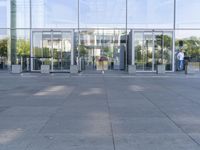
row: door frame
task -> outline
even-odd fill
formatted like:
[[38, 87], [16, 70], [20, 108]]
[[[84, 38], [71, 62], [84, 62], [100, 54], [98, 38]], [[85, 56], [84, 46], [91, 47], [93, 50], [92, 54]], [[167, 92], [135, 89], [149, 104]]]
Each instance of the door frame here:
[[31, 61], [30, 60], [31, 64], [31, 72], [40, 72], [40, 70], [34, 70], [33, 65], [33, 45], [34, 47], [33, 43], [34, 41], [33, 35], [34, 37], [34, 33], [42, 33], [43, 36], [43, 32], [50, 32], [51, 36], [51, 66], [52, 66], [50, 70], [50, 72], [68, 72], [71, 70], [63, 70], [65, 69], [58, 70], [54, 70], [53, 67], [53, 41], [52, 43], [53, 39], [53, 33], [56, 32], [60, 32], [62, 36], [62, 33], [67, 32], [71, 33], [71, 56], [70, 65], [74, 65], [74, 59], [75, 61], [74, 56], [74, 29], [32, 29], [31, 32], [31, 36], [30, 34], [31, 40], [30, 38], [31, 44], [31, 51], [30, 55]]
[[[175, 60], [175, 56], [174, 58], [175, 52], [175, 31], [173, 30], [163, 30], [165, 29], [161, 30], [163, 29], [156, 30], [152, 29], [147, 29], [149, 30], [131, 30], [133, 36], [132, 39], [132, 64], [135, 65], [135, 33], [139, 33], [138, 32], [142, 33], [143, 37], [143, 46], [144, 44], [144, 33], [147, 32], [151, 32], [154, 39], [155, 33], [161, 32], [164, 33], [171, 33], [172, 35], [172, 70], [168, 71], [165, 72], [174, 72], [175, 68], [175, 63], [174, 65]], [[150, 71], [142, 69], [144, 70], [137, 70], [136, 68], [136, 72], [156, 72], [154, 65], [155, 65], [155, 41], [153, 38], [153, 45], [152, 60], [152, 70]]]

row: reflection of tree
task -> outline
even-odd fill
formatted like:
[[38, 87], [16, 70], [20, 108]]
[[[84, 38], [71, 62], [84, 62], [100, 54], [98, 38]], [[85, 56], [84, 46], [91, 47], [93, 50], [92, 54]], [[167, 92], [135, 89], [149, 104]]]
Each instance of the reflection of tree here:
[[113, 56], [112, 48], [110, 47], [105, 47], [103, 48], [104, 54], [104, 55], [110, 58], [114, 57]]
[[7, 57], [7, 53], [8, 55], [7, 51], [8, 47], [7, 49], [8, 45], [8, 39], [4, 39], [0, 40], [0, 65], [3, 70], [5, 63], [6, 65]]
[[42, 57], [42, 48], [36, 47], [34, 47], [33, 51], [34, 49], [34, 57]]
[[142, 52], [142, 46], [141, 45], [137, 45], [135, 48], [136, 56], [137, 61], [136, 59], [137, 62], [135, 63], [141, 63], [142, 64], [143, 63]]
[[87, 55], [87, 49], [85, 45], [79, 45], [80, 57], [85, 57], [83, 56]]
[[29, 40], [19, 39], [17, 41], [17, 55], [21, 57], [23, 56], [28, 57], [30, 56], [30, 41]]
[[[193, 36], [192, 36], [188, 38], [181, 39], [183, 41], [184, 45], [183, 44], [184, 48], [183, 47], [185, 54], [185, 55], [191, 58], [192, 59], [196, 60], [196, 61], [200, 59], [200, 38]], [[178, 50], [179, 48], [179, 43], [180, 39], [178, 39], [177, 41], [176, 39], [176, 46]]]
[[4, 39], [0, 40], [0, 58], [5, 57], [7, 57], [7, 51], [8, 43], [8, 39]]
[[171, 59], [170, 59], [172, 52], [171, 54], [172, 48], [172, 37], [167, 35], [156, 35], [155, 50], [155, 56], [156, 64], [169, 64], [171, 63]]
[[50, 58], [51, 56], [51, 52], [49, 48], [45, 47], [43, 49], [43, 57], [46, 58]]

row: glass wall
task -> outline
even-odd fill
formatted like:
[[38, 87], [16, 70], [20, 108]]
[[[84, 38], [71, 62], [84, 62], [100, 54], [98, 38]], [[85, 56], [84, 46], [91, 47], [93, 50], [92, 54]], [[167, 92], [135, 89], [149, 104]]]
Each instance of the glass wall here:
[[[49, 32], [58, 31], [55, 38], [51, 35], [51, 39], [55, 39], [52, 46], [57, 48], [54, 49], [65, 49], [58, 43], [63, 43], [64, 36], [68, 37], [68, 31], [75, 30], [72, 41], [74, 49], [74, 61], [77, 65], [79, 61], [78, 56], [83, 58], [88, 67], [90, 63], [93, 68], [97, 68], [96, 56], [106, 56], [108, 60], [108, 68], [116, 68], [114, 64], [118, 64], [118, 69], [120, 62], [124, 62], [125, 66], [129, 57], [127, 53], [127, 49], [133, 50], [132, 45], [129, 49], [126, 41], [130, 36], [128, 32], [132, 30], [137, 31], [159, 31], [158, 35], [152, 36], [152, 40], [148, 40], [149, 36], [147, 32], [144, 34], [142, 41], [144, 42], [142, 46], [152, 47], [154, 53], [151, 53], [149, 48], [147, 52], [143, 51], [141, 55], [137, 54], [138, 58], [134, 57], [136, 61], [140, 62], [140, 58], [145, 55], [147, 63], [146, 70], [154, 70], [159, 63], [164, 63], [168, 66], [166, 70], [172, 70], [172, 65], [173, 41], [172, 34], [164, 31], [176, 31], [176, 41], [185, 41], [182, 43], [189, 45], [187, 41], [196, 41], [193, 43], [198, 43], [200, 24], [200, 17], [198, 14], [198, 9], [200, 8], [200, 4], [199, 0], [164, 0], [113, 0], [111, 1], [105, 0], [22, 0], [0, 0], [0, 22], [1, 40], [8, 36], [7, 45], [8, 43], [7, 49], [9, 56], [7, 62], [9, 64], [21, 64], [26, 60], [21, 57], [27, 57], [30, 52], [30, 45], [37, 45], [31, 48], [37, 53], [33, 57], [46, 57], [40, 50], [41, 48], [43, 52], [44, 45], [41, 46], [41, 42], [48, 45], [48, 35], [46, 40], [43, 33], [36, 33], [33, 37], [33, 44], [30, 43], [30, 37], [35, 31], [39, 30], [43, 32], [48, 30]], [[62, 68], [65, 63], [60, 63], [60, 59], [66, 56], [69, 61], [68, 52], [64, 53], [61, 51], [57, 50], [55, 60], [58, 59], [51, 65], [58, 69]], [[188, 57], [198, 60], [199, 54], [194, 45], [187, 52]], [[136, 41], [140, 38], [140, 35], [135, 35]], [[60, 42], [58, 42], [58, 35], [62, 36]], [[23, 47], [23, 52], [19, 49], [19, 47]], [[26, 63], [23, 68], [28, 68]], [[29, 53], [27, 53], [27, 47], [29, 47]], [[40, 68], [36, 64], [34, 68]], [[177, 5], [173, 5], [175, 1]], [[66, 35], [62, 33], [66, 31]], [[158, 47], [154, 47], [156, 43]], [[187, 37], [182, 36], [187, 34]], [[121, 59], [122, 54], [124, 59]], [[8, 35], [7, 30], [10, 31]], [[148, 43], [144, 44], [146, 40]], [[151, 41], [152, 41], [154, 45], [153, 47]], [[51, 57], [53, 56], [51, 52]]]
[[32, 0], [32, 27], [35, 28], [77, 28], [78, 26], [78, 0], [36, 0]]
[[174, 0], [164, 0], [166, 1], [160, 0], [128, 0], [128, 4], [127, 6], [128, 8], [127, 13], [128, 11], [127, 20], [128, 24], [128, 28], [155, 28], [153, 29], [160, 28], [173, 28], [174, 12]]

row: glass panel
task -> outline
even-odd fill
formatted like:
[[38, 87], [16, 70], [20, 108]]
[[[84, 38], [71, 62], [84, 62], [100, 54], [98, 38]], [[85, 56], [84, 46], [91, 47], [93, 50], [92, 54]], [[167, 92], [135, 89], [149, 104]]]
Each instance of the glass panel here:
[[44, 31], [46, 32], [33, 32], [33, 70], [40, 70], [42, 64], [49, 65], [50, 65], [51, 70], [57, 71], [68, 70], [70, 69], [71, 56], [72, 44], [72, 33], [70, 32], [48, 32]]
[[134, 36], [135, 36], [134, 38], [135, 42], [134, 40], [135, 44], [134, 42], [135, 48], [134, 48], [135, 50], [135, 61], [136, 69], [139, 70], [144, 70], [144, 63], [143, 48], [143, 32], [135, 32]]
[[78, 0], [55, 0], [32, 0], [32, 26], [35, 28], [77, 28], [78, 26]]
[[53, 69], [56, 70], [61, 70], [62, 66], [62, 33], [60, 32], [53, 32], [53, 40], [52, 38], [53, 42], [52, 40], [53, 44]]
[[11, 63], [14, 64], [21, 64], [24, 71], [29, 71], [30, 67], [30, 30], [22, 30], [18, 29], [20, 30], [11, 30]]
[[41, 60], [42, 62], [42, 64], [46, 65], [50, 65], [50, 69], [52, 69], [51, 63], [52, 53], [51, 51], [52, 49], [51, 32], [43, 32], [42, 35], [42, 46], [43, 56]]
[[152, 71], [153, 51], [153, 36], [152, 32], [135, 32], [135, 60], [136, 68], [137, 70], [146, 71]]
[[161, 64], [165, 64], [166, 66], [166, 70], [168, 71], [172, 71], [172, 69], [173, 49], [172, 32], [155, 32], [154, 35], [154, 47], [155, 45], [154, 50], [154, 69], [156, 70], [157, 65]]
[[100, 56], [100, 47], [99, 49], [97, 45], [99, 45], [101, 39], [99, 39], [101, 37], [98, 37], [98, 40], [97, 39], [97, 35], [96, 35], [94, 30], [89, 30], [85, 31], [81, 31], [80, 34], [80, 43], [79, 48], [81, 60], [81, 66], [83, 70], [87, 69], [88, 70], [95, 69], [96, 67], [96, 61]]
[[11, 59], [7, 56], [10, 56], [9, 47], [9, 30], [1, 29], [0, 30], [0, 70], [3, 69], [7, 69], [9, 67], [10, 61], [9, 59]]
[[70, 69], [71, 61], [71, 57], [72, 43], [72, 39], [73, 41], [72, 37], [72, 33], [70, 32], [63, 32], [62, 35], [62, 70], [68, 70]]
[[80, 0], [80, 27], [83, 28], [98, 28], [96, 27], [104, 28], [102, 27], [111, 28], [125, 28], [126, 20], [126, 0], [113, 0], [115, 1], [109, 0], [111, 1], [107, 0]]
[[33, 70], [39, 70], [41, 69], [42, 61], [41, 59], [43, 58], [42, 42], [42, 32], [33, 32], [33, 46], [32, 50], [33, 50], [32, 54], [33, 66]]
[[[112, 59], [110, 66], [112, 66], [109, 68], [116, 70], [124, 70], [125, 68], [125, 59], [126, 43], [126, 31], [124, 30], [114, 30], [113, 39], [113, 53], [110, 58]], [[113, 69], [112, 67], [113, 64]]]
[[0, 0], [0, 28], [9, 28], [10, 26], [10, 0]]
[[[200, 30], [180, 30], [176, 31], [176, 50], [175, 54], [176, 57], [178, 53], [181, 47], [182, 49], [183, 47], [183, 51], [185, 55], [185, 61], [187, 61], [195, 63], [196, 61], [197, 65], [194, 66], [194, 67], [199, 70], [199, 65], [198, 65], [200, 61]], [[178, 66], [178, 64], [177, 57], [174, 58], [176, 58], [176, 70]]]
[[199, 16], [200, 1], [198, 0], [189, 0], [191, 1], [185, 0], [177, 0], [176, 9], [176, 27], [179, 28], [199, 28], [200, 26], [200, 14]]
[[144, 66], [144, 70], [151, 71], [152, 69], [152, 65], [153, 57], [152, 59], [153, 53], [153, 37], [151, 32], [144, 32], [144, 46], [143, 44], [144, 48], [143, 53]]
[[166, 1], [160, 0], [128, 0], [128, 28], [173, 28], [173, 22], [174, 14], [173, 16], [174, 8], [174, 0], [164, 0]]
[[14, 28], [30, 28], [30, 0], [11, 0], [11, 27]]

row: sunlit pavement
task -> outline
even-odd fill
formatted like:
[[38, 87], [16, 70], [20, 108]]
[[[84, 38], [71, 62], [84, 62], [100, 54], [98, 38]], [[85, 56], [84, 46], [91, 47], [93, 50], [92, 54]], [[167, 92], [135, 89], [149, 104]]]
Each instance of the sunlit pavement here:
[[4, 72], [0, 74], [0, 150], [200, 150], [200, 77], [197, 75], [186, 76], [181, 74], [157, 76], [159, 75], [139, 75], [131, 76], [124, 74], [117, 75], [117, 74], [108, 75], [104, 74], [81, 74], [77, 75], [61, 74], [52, 74], [48, 75], [34, 74], [25, 74], [15, 75]]

